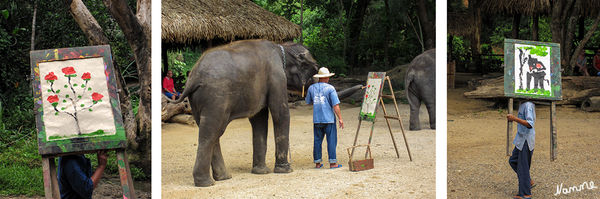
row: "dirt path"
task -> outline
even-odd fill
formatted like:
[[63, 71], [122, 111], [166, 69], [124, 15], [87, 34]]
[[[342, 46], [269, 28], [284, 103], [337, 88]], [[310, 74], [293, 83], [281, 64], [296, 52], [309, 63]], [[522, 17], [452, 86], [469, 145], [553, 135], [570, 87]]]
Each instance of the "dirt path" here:
[[[448, 89], [448, 198], [471, 198], [475, 196], [479, 198], [508, 198], [518, 193], [518, 181], [516, 175], [507, 163], [508, 158], [505, 154], [506, 132], [506, 109], [491, 109], [493, 102], [463, 98], [464, 89]], [[600, 113], [586, 113], [574, 107], [557, 107], [557, 120], [558, 138], [557, 161], [551, 162], [549, 158], [549, 106], [536, 105], [536, 143], [532, 161], [531, 171], [532, 179], [538, 184], [532, 191], [533, 196], [537, 198], [569, 197], [578, 198], [600, 198], [600, 188], [590, 190], [586, 188], [566, 194], [554, 195], [557, 191], [557, 186], [563, 184], [563, 188], [578, 186], [585, 182], [593, 181], [597, 188], [600, 183], [600, 156], [598, 151], [600, 147]], [[510, 147], [511, 152], [514, 146]], [[511, 142], [514, 132], [511, 136]]]
[[[247, 119], [237, 120], [230, 123], [221, 139], [222, 150], [226, 165], [233, 178], [228, 180], [216, 182], [215, 186], [204, 188], [194, 187], [192, 173], [197, 147], [197, 127], [178, 124], [162, 124], [162, 198], [169, 198], [282, 198], [321, 198], [330, 197], [353, 198], [370, 198], [374, 196], [378, 198], [435, 198], [435, 131], [430, 129], [418, 131], [406, 131], [414, 162], [409, 162], [399, 125], [392, 122], [400, 155], [398, 160], [385, 123], [380, 113], [375, 128], [372, 144], [373, 157], [375, 161], [375, 169], [359, 172], [350, 172], [347, 165], [348, 159], [346, 148], [352, 145], [358, 123], [357, 116], [360, 107], [342, 104], [342, 112], [346, 128], [338, 133], [337, 158], [344, 168], [332, 170], [326, 167], [316, 170], [312, 161], [313, 136], [312, 121], [312, 106], [301, 106], [291, 109], [290, 143], [293, 172], [288, 174], [274, 174], [258, 175], [250, 173], [252, 161], [251, 126]], [[272, 124], [270, 124], [266, 165], [272, 169], [274, 164], [274, 146]], [[359, 143], [366, 143], [370, 126], [363, 123], [359, 137]], [[400, 105], [404, 124], [408, 124], [408, 105]], [[423, 106], [422, 112], [422, 124], [428, 127], [427, 114]], [[328, 157], [325, 149], [322, 156]], [[325, 141], [322, 148], [327, 149]], [[388, 105], [388, 110], [394, 109]]]

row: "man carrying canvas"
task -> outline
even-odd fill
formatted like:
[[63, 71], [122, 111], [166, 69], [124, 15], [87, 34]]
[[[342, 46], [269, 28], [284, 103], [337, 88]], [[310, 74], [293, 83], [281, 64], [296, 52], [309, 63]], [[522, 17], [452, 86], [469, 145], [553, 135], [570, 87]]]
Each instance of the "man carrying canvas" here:
[[337, 164], [336, 154], [337, 136], [337, 128], [335, 122], [335, 118], [334, 113], [338, 117], [340, 129], [345, 127], [341, 115], [341, 111], [339, 107], [340, 100], [334, 87], [328, 83], [330, 77], [334, 75], [334, 73], [330, 73], [328, 69], [322, 66], [314, 77], [319, 78], [318, 82], [310, 86], [305, 100], [307, 104], [313, 104], [314, 139], [313, 158], [316, 165], [315, 168], [320, 168], [323, 166], [322, 161], [322, 145], [323, 139], [326, 135], [327, 141], [327, 148], [329, 161], [331, 169], [338, 168], [342, 166], [341, 164]]
[[108, 155], [103, 151], [97, 152], [98, 166], [93, 174], [92, 173], [90, 160], [83, 155], [82, 154], [65, 156], [59, 158], [58, 169], [58, 173], [57, 173], [61, 199], [77, 199], [82, 198], [91, 199], [92, 197], [93, 190], [98, 184], [102, 176], [107, 164], [107, 159]]
[[535, 106], [531, 101], [527, 101], [519, 105], [518, 118], [510, 114], [507, 115], [507, 120], [517, 122], [517, 133], [515, 136], [513, 143], [515, 147], [509, 159], [509, 163], [513, 170], [517, 173], [519, 190], [518, 195], [514, 196], [514, 198], [531, 198], [531, 189], [534, 184], [531, 179], [530, 172], [531, 160], [535, 144], [535, 129], [534, 129], [536, 117], [535, 110]]

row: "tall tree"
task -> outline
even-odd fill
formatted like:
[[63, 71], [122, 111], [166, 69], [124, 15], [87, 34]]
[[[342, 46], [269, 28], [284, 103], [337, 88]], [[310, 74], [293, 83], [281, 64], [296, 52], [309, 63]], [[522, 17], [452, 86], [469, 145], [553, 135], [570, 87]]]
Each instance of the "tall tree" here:
[[[118, 86], [121, 92], [119, 95], [126, 129], [128, 132], [128, 141], [136, 147], [139, 146], [144, 147], [138, 149], [141, 153], [139, 159], [139, 165], [145, 172], [150, 173], [151, 151], [150, 152], [151, 129], [151, 116], [150, 79], [151, 75], [150, 48], [150, 0], [137, 0], [137, 16], [134, 15], [127, 5], [126, 1], [104, 0], [105, 5], [117, 23], [121, 28], [133, 52], [136, 61], [138, 76], [140, 84], [140, 99], [137, 118], [137, 124], [132, 122], [133, 114], [131, 107], [131, 103], [122, 77], [118, 71], [116, 73], [118, 80]], [[109, 44], [109, 40], [104, 34], [100, 26], [81, 0], [67, 0], [71, 13], [85, 34], [91, 45]], [[117, 71], [119, 67], [115, 67]]]
[[360, 34], [363, 26], [363, 22], [367, 8], [371, 0], [357, 0], [357, 3], [352, 3], [351, 7], [348, 11], [346, 16], [350, 16], [348, 27], [348, 38], [347, 42], [348, 42], [346, 54], [346, 63], [352, 68], [357, 67], [358, 63], [358, 47], [360, 40]]
[[417, 13], [422, 29], [423, 35], [423, 39], [425, 43], [425, 49], [428, 49], [435, 48], [435, 20], [430, 20], [429, 17], [428, 7], [427, 5], [428, 1], [426, 0], [417, 0]]

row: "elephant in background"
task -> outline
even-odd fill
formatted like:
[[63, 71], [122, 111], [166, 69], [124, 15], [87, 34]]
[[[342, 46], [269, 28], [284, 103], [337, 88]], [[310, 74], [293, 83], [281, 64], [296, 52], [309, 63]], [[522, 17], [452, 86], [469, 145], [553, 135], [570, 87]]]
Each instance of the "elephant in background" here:
[[410, 123], [409, 130], [420, 130], [421, 128], [419, 118], [420, 107], [422, 102], [424, 103], [428, 111], [430, 127], [431, 129], [435, 129], [435, 101], [436, 96], [435, 79], [435, 49], [430, 49], [415, 57], [409, 65], [405, 79], [405, 89], [410, 107]]

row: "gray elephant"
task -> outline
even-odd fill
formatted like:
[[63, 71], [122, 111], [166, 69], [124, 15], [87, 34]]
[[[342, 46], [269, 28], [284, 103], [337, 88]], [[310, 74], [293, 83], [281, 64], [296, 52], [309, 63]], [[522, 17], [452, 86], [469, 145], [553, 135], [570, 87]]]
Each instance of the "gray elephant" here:
[[421, 102], [424, 103], [428, 111], [430, 126], [431, 129], [435, 129], [435, 100], [436, 96], [435, 79], [435, 49], [430, 49], [419, 55], [413, 59], [408, 68], [405, 80], [405, 89], [410, 107], [410, 130], [421, 130], [419, 116]]
[[[276, 149], [275, 155], [276, 159], [274, 173], [288, 173], [293, 171], [287, 159], [289, 147], [289, 126], [290, 118], [288, 106], [288, 89], [300, 92], [304, 84], [310, 84], [312, 75], [316, 73], [318, 68], [315, 60], [304, 46], [293, 43], [284, 43], [280, 45], [264, 40], [248, 40], [235, 42], [211, 49], [204, 53], [194, 67], [188, 77], [185, 88], [179, 99], [173, 103], [180, 103], [185, 97], [189, 98], [193, 116], [199, 128], [198, 146], [196, 160], [193, 172], [195, 186], [209, 186], [214, 185], [214, 180], [224, 180], [232, 177], [225, 168], [219, 140], [229, 122], [239, 118], [249, 118], [252, 127], [253, 145], [253, 156], [252, 173], [261, 174], [269, 173], [269, 169], [265, 163], [269, 111], [272, 116]], [[212, 177], [209, 175], [212, 166]]]

